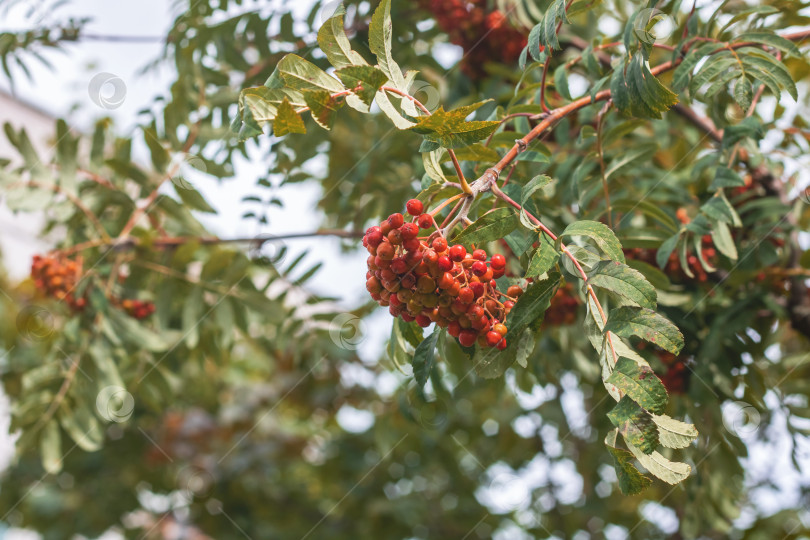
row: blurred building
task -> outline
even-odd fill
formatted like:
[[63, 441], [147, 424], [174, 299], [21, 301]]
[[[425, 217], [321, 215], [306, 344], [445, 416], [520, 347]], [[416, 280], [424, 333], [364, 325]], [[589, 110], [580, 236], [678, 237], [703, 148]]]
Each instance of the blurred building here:
[[[4, 203], [0, 192], [0, 250], [5, 268], [12, 280], [21, 279], [29, 273], [31, 255], [47, 249], [50, 244], [39, 237], [44, 221], [40, 213], [24, 213], [12, 214]], [[52, 153], [55, 128], [55, 117], [20, 98], [0, 90], [0, 123], [4, 124], [8, 123], [17, 129], [24, 127], [39, 155], [49, 159]], [[0, 158], [11, 158], [13, 164], [19, 164], [18, 152], [9, 142], [3, 132], [0, 136]]]

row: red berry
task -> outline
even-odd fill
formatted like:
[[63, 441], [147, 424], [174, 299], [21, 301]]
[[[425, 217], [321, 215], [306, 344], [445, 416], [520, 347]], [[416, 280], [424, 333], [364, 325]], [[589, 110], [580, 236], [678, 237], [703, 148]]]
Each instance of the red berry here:
[[477, 260], [471, 267], [473, 273], [480, 277], [486, 273], [488, 269], [485, 263], [479, 260]]
[[422, 259], [425, 263], [430, 264], [436, 264], [439, 258], [434, 250], [429, 249], [424, 252]]
[[439, 288], [444, 289], [448, 289], [452, 287], [455, 280], [452, 275], [448, 272], [444, 272], [441, 277], [438, 284]]
[[437, 261], [438, 267], [441, 271], [446, 272], [450, 271], [453, 268], [453, 264], [449, 257], [443, 255], [438, 257]]
[[372, 227], [366, 235], [365, 238], [369, 246], [376, 248], [383, 240], [383, 235], [380, 230], [380, 228], [375, 226], [376, 227]]
[[461, 327], [458, 321], [452, 321], [448, 324], [447, 329], [449, 334], [453, 337], [459, 337], [459, 335], [461, 331]]
[[404, 222], [404, 218], [402, 214], [398, 213], [393, 213], [395, 214], [390, 215], [388, 219], [389, 226], [393, 229], [397, 229], [402, 226]]
[[472, 303], [475, 297], [474, 293], [472, 289], [468, 287], [464, 287], [459, 290], [458, 294], [458, 298], [462, 303], [467, 304]]
[[394, 246], [389, 243], [382, 243], [378, 248], [377, 252], [377, 256], [381, 259], [385, 261], [390, 261], [394, 258], [395, 254], [395, 250]]
[[406, 311], [407, 312], [404, 312], [400, 315], [403, 320], [407, 322], [411, 322], [415, 320], [415, 317], [410, 314]]
[[415, 239], [418, 235], [419, 230], [417, 225], [413, 223], [404, 223], [400, 228], [401, 237], [405, 240]]
[[480, 298], [484, 293], [485, 288], [483, 284], [479, 282], [472, 282], [471, 284], [470, 282], [470, 287], [473, 291], [475, 296], [475, 298]]
[[430, 318], [423, 314], [421, 314], [417, 316], [416, 315], [415, 320], [419, 326], [424, 328], [430, 325], [432, 323], [431, 322]]
[[487, 257], [486, 256], [486, 252], [482, 249], [475, 249], [472, 254], [472, 258], [477, 260], [480, 261], [485, 261]]
[[417, 220], [419, 227], [423, 229], [429, 229], [433, 224], [433, 217], [429, 214], [421, 214]]
[[391, 271], [397, 274], [403, 274], [408, 271], [408, 266], [407, 262], [403, 259], [398, 257], [392, 261], [390, 267]]
[[443, 253], [447, 248], [447, 242], [443, 237], [438, 237], [433, 240], [432, 244], [432, 248], [438, 253]]
[[417, 199], [410, 199], [406, 204], [406, 209], [408, 213], [413, 216], [418, 216], [422, 214], [424, 206], [422, 202]]
[[498, 334], [502, 337], [506, 335], [507, 331], [507, 327], [503, 324], [499, 323], [493, 325], [493, 331]]
[[474, 330], [466, 329], [460, 331], [458, 338], [459, 342], [462, 346], [469, 347], [473, 346], [475, 344], [478, 334]]
[[494, 270], [501, 269], [505, 268], [506, 261], [503, 255], [498, 254], [494, 254], [491, 258], [491, 266]]
[[411, 238], [413, 239], [404, 240], [402, 244], [405, 249], [410, 252], [417, 252], [421, 246], [420, 241], [416, 238]]
[[498, 350], [504, 350], [507, 346], [507, 342], [505, 338], [498, 342], [498, 344], [496, 346]]
[[492, 347], [496, 346], [502, 339], [502, 335], [494, 331], [489, 331], [486, 335], [486, 341], [489, 346]]
[[449, 254], [451, 259], [456, 262], [460, 262], [465, 258], [466, 254], [466, 248], [462, 245], [455, 245], [450, 247]]

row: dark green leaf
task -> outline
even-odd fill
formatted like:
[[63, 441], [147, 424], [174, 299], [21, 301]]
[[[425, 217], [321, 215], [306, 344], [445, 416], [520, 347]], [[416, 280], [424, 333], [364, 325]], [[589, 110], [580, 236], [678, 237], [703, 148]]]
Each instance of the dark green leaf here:
[[611, 229], [606, 225], [600, 222], [585, 220], [571, 223], [563, 232], [560, 236], [584, 236], [593, 240], [601, 250], [608, 258], [624, 263], [625, 259], [621, 244]]
[[518, 218], [514, 211], [509, 208], [499, 208], [484, 215], [467, 227], [453, 238], [453, 243], [463, 244], [468, 246], [473, 244], [480, 245], [487, 242], [503, 238], [515, 229], [518, 224]]
[[646, 410], [654, 414], [663, 414], [667, 401], [667, 393], [664, 386], [649, 366], [640, 364], [634, 360], [621, 357], [616, 364], [613, 371], [605, 382], [615, 386]]
[[653, 309], [657, 306], [657, 295], [655, 289], [645, 278], [641, 273], [624, 264], [614, 261], [602, 261], [594, 267], [589, 276], [588, 280], [591, 285], [603, 288], [622, 296], [642, 307]]
[[611, 311], [604, 331], [611, 331], [622, 337], [637, 336], [662, 348], [674, 354], [679, 353], [684, 344], [683, 336], [675, 325], [664, 317], [649, 309], [624, 306]]
[[635, 446], [645, 454], [651, 454], [658, 445], [658, 431], [655, 423], [649, 413], [641, 408], [635, 401], [625, 395], [607, 415], [611, 422], [619, 431], [627, 442]]
[[296, 133], [301, 134], [306, 133], [306, 128], [302, 119], [287, 98], [285, 97], [279, 106], [277, 112], [276, 117], [273, 122], [273, 134], [280, 137], [290, 133]]
[[412, 363], [414, 376], [416, 381], [420, 387], [425, 385], [427, 381], [435, 363], [435, 349], [439, 334], [441, 333], [441, 329], [437, 327], [434, 332], [424, 339], [416, 348]]

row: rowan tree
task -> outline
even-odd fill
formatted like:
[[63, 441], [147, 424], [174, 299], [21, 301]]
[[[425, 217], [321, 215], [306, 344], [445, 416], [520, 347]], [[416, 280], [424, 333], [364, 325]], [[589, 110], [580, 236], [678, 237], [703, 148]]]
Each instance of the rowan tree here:
[[[111, 529], [132, 538], [172, 538], [171, 525], [214, 538], [801, 538], [807, 535], [810, 340], [808, 151], [807, 2], [564, 0], [328, 2], [314, 6], [305, 20], [295, 20], [293, 6], [222, 0], [182, 2], [154, 69], [168, 65], [176, 75], [170, 88], [141, 113], [136, 131], [124, 133], [106, 118], [88, 135], [57, 122], [54, 157], [38, 155], [24, 129], [4, 128], [18, 154], [2, 163], [3, 201], [16, 212], [42, 212], [58, 244], [33, 260], [30, 280], [2, 284], [3, 385], [12, 402], [18, 457], [1, 482], [2, 522], [37, 530], [46, 538], [95, 537]], [[193, 166], [209, 181], [234, 182], [234, 166], [242, 156], [266, 165], [243, 219], [267, 223], [279, 186], [320, 184], [322, 228], [300, 234], [333, 237], [365, 263], [368, 295], [343, 306], [307, 288], [319, 253], [288, 257], [288, 238], [271, 234], [250, 238], [216, 238], [201, 224], [200, 215], [216, 210], [182, 173]], [[87, 38], [84, 20], [71, 19], [0, 37], [4, 71], [11, 78], [52, 49]], [[376, 333], [390, 324], [390, 339], [372, 361], [357, 356], [363, 329]], [[362, 429], [347, 428], [345, 414], [369, 419]]]

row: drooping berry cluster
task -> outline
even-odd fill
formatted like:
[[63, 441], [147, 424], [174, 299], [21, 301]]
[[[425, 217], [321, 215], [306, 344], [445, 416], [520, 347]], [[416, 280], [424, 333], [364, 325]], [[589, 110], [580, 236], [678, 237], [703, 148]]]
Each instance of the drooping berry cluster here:
[[[34, 255], [31, 270], [31, 276], [36, 287], [49, 296], [64, 302], [74, 311], [82, 311], [87, 305], [87, 301], [83, 294], [77, 296], [77, 285], [81, 278], [83, 265], [81, 259], [74, 260], [58, 255]], [[143, 319], [154, 313], [155, 307], [152, 302], [133, 299], [123, 299], [113, 296], [109, 299], [113, 305], [122, 309], [129, 315], [137, 319]]]
[[464, 346], [496, 347], [501, 350], [507, 346], [505, 336], [508, 328], [502, 323], [523, 290], [517, 285], [510, 286], [505, 295], [498, 290], [495, 280], [505, 274], [506, 259], [498, 253], [489, 257], [484, 249], [476, 249], [470, 254], [463, 245], [450, 245], [439, 232], [420, 237], [420, 229], [431, 229], [434, 225], [433, 215], [423, 212], [423, 203], [413, 198], [407, 204], [407, 211], [413, 220], [407, 222], [401, 213], [392, 214], [378, 226], [370, 227], [363, 238], [363, 244], [369, 251], [366, 287], [372, 298], [382, 306], [388, 306], [390, 314], [426, 327], [433, 323], [444, 328]]
[[513, 26], [502, 11], [488, 9], [486, 0], [421, 0], [421, 5], [433, 14], [441, 30], [447, 34], [452, 43], [462, 47], [465, 53], [461, 63], [462, 71], [472, 79], [480, 79], [487, 75], [483, 66], [488, 62], [499, 62], [512, 66], [518, 59], [527, 42], [527, 36]]
[[75, 288], [82, 274], [82, 265], [81, 260], [72, 260], [60, 257], [34, 255], [32, 264], [31, 275], [36, 287], [52, 297], [65, 302], [73, 311], [81, 311], [86, 305], [86, 298], [75, 296]]
[[147, 317], [155, 312], [155, 306], [152, 302], [133, 299], [122, 299], [119, 304], [121, 308], [134, 318], [139, 320]]
[[578, 307], [580, 303], [574, 293], [574, 287], [569, 283], [565, 283], [556, 292], [554, 296], [551, 300], [549, 308], [545, 314], [543, 325], [551, 327], [558, 326], [571, 325], [575, 323], [577, 319]]
[[[680, 257], [676, 250], [670, 256], [664, 269], [665, 273], [675, 281], [680, 282], [695, 280], [702, 283], [708, 281], [708, 275], [696, 254], [689, 254], [686, 259], [688, 265], [694, 276], [692, 279], [688, 276], [681, 266]], [[626, 257], [632, 259], [642, 261], [657, 267], [656, 256], [656, 249], [634, 248], [624, 250]], [[701, 243], [701, 248], [703, 259], [713, 265], [716, 263], [717, 253], [710, 235], [703, 235]]]

